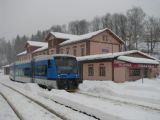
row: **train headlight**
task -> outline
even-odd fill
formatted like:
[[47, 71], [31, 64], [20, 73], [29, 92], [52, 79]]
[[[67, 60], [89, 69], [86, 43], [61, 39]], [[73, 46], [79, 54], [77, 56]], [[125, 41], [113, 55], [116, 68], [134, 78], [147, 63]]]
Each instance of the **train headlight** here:
[[58, 78], [60, 78], [60, 75], [58, 75]]
[[78, 78], [78, 75], [76, 73], [76, 78]]

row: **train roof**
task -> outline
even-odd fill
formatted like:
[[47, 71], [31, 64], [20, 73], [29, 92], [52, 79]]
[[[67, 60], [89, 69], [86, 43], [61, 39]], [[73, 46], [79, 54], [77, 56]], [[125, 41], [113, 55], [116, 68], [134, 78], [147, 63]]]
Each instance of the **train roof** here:
[[37, 60], [41, 60], [52, 59], [54, 57], [68, 57], [77, 58], [75, 56], [66, 54], [55, 54], [51, 55], [42, 55], [36, 56], [32, 59]]

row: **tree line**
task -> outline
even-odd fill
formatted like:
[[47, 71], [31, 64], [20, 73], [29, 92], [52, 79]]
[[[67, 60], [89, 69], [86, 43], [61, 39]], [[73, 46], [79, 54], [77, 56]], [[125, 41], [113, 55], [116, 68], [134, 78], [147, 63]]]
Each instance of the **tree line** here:
[[149, 16], [139, 7], [134, 7], [132, 8], [127, 10], [125, 14], [121, 13], [115, 13], [113, 14], [107, 13], [103, 16], [96, 16], [90, 21], [84, 20], [86, 19], [72, 21], [67, 24], [59, 25], [54, 25], [50, 28], [47, 30], [43, 30], [45, 31], [38, 30], [36, 34], [34, 34], [29, 37], [25, 35], [23, 36], [18, 35], [11, 41], [5, 40], [5, 38], [0, 38], [0, 66], [9, 63], [11, 63], [16, 60], [16, 55], [21, 52], [25, 49], [24, 47], [27, 40], [38, 41], [44, 41], [45, 37], [48, 33], [50, 31], [66, 33], [74, 34], [79, 35], [94, 31], [96, 31], [105, 28], [111, 29], [114, 32], [125, 41], [125, 45], [124, 49], [126, 50], [139, 49], [139, 44], [141, 43], [145, 43], [146, 47], [147, 48], [143, 51], [151, 54], [155, 52], [154, 49], [156, 44], [160, 42], [160, 18], [157, 18], [153, 16]]

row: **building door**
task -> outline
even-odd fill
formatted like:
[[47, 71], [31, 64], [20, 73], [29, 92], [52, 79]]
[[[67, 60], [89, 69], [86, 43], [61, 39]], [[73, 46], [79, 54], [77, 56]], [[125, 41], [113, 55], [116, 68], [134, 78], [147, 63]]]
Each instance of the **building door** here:
[[144, 78], [147, 78], [148, 76], [148, 68], [144, 68]]

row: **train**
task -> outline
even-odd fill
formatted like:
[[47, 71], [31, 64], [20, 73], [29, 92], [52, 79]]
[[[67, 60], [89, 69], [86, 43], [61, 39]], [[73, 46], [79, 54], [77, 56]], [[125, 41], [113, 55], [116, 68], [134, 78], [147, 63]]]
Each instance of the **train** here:
[[74, 90], [78, 89], [79, 83], [81, 83], [79, 71], [78, 67], [78, 63], [75, 57], [71, 55], [59, 54], [55, 54], [53, 55], [42, 55], [34, 57], [32, 60], [19, 61], [15, 61], [17, 62], [11, 64], [10, 69], [10, 79], [14, 81], [25, 82], [33, 82], [38, 84], [38, 85], [47, 87], [49, 89], [55, 88], [55, 89]]

